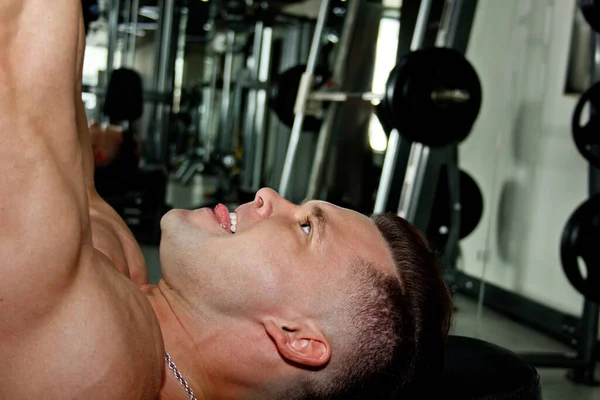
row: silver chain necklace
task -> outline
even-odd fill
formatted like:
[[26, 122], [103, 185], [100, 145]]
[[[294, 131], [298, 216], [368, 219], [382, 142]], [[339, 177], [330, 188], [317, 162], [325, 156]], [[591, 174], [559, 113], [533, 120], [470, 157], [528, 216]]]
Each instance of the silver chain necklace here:
[[177, 368], [175, 364], [172, 360], [171, 357], [168, 352], [165, 352], [165, 359], [167, 362], [169, 369], [171, 369], [176, 377], [180, 383], [184, 388], [188, 394], [190, 400], [197, 400], [194, 395], [193, 391], [190, 387], [187, 382]]

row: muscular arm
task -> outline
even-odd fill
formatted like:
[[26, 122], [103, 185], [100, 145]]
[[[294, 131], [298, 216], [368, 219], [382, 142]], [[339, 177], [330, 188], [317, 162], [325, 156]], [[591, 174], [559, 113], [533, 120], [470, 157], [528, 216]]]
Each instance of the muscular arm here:
[[[93, 268], [98, 246], [107, 251], [122, 245], [122, 237], [132, 242], [129, 251], [140, 257], [139, 250], [124, 223], [96, 193], [94, 185], [94, 163], [81, 94], [81, 73], [85, 41], [81, 18], [81, 4], [79, 0], [53, 0], [51, 7], [46, 0], [2, 0], [0, 4], [0, 131], [0, 278], [0, 339], [16, 336], [51, 317], [82, 272], [82, 268]], [[114, 235], [115, 240], [106, 239], [109, 235], [99, 235], [105, 240], [95, 239], [102, 231]]]
[[[75, 278], [82, 259], [91, 256], [91, 235], [86, 187], [82, 171], [83, 155], [78, 135], [74, 99], [77, 70], [78, 32], [81, 8], [78, 0], [55, 0], [50, 8], [45, 0], [3, 0], [0, 4], [0, 81], [0, 248], [0, 336], [4, 326], [17, 333], [23, 327], [38, 321], [40, 315], [49, 314]], [[39, 21], [43, 21], [45, 32], [39, 33]]]

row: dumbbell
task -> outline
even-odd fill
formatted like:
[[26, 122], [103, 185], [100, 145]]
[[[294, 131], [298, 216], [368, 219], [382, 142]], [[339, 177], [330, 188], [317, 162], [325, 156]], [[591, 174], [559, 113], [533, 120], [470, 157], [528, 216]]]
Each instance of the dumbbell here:
[[[441, 147], [464, 140], [470, 132], [480, 110], [482, 99], [481, 85], [477, 73], [463, 55], [453, 49], [443, 48], [430, 48], [408, 53], [390, 73], [383, 95], [370, 92], [354, 93], [336, 91], [329, 88], [329, 75], [325, 69], [318, 70], [309, 97], [308, 116], [303, 127], [305, 131], [316, 132], [320, 126], [319, 112], [322, 108], [314, 105], [331, 102], [364, 101], [379, 104], [386, 116], [405, 139], [433, 147]], [[292, 126], [294, 119], [294, 105], [305, 66], [297, 66], [281, 74], [271, 89], [270, 103], [278, 117], [288, 126]]]

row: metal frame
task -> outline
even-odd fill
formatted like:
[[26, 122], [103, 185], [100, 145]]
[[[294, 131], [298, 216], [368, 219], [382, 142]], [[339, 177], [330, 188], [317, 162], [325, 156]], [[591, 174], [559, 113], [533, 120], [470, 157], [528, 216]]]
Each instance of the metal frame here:
[[[446, 245], [442, 252], [442, 264], [449, 268], [453, 267], [458, 253], [461, 208], [460, 199], [460, 173], [458, 165], [458, 146], [453, 145], [442, 148], [430, 148], [419, 143], [406, 143], [394, 129], [390, 132], [389, 141], [376, 200], [375, 212], [395, 212], [412, 223], [423, 232], [429, 231], [436, 190], [442, 178], [448, 179], [449, 197], [450, 223]], [[436, 45], [440, 47], [450, 47], [462, 52], [466, 50], [476, 7], [478, 0], [447, 0], [442, 16], [441, 27], [436, 38]], [[421, 1], [410, 48], [413, 52], [423, 46], [432, 5], [432, 1]], [[401, 189], [395, 184], [399, 177], [402, 181]], [[397, 203], [397, 209], [393, 208]]]
[[316, 66], [318, 61], [321, 48], [321, 40], [327, 20], [330, 0], [322, 0], [314, 32], [309, 54], [306, 70], [301, 79], [294, 110], [295, 112], [295, 118], [285, 159], [281, 180], [279, 187], [279, 194], [285, 198], [288, 194], [290, 181], [302, 130], [308, 98], [313, 83]]

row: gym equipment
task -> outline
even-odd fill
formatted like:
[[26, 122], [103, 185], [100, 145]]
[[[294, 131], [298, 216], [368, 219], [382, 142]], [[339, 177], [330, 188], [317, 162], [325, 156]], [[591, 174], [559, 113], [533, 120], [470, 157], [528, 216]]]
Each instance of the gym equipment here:
[[[467, 137], [480, 110], [482, 98], [481, 86], [477, 73], [468, 61], [458, 51], [448, 48], [431, 48], [412, 52], [404, 56], [400, 62], [390, 73], [384, 94], [339, 92], [322, 90], [327, 81], [327, 73], [322, 69], [316, 71], [311, 93], [307, 96], [310, 102], [344, 102], [350, 100], [381, 101], [383, 112], [388, 114], [393, 126], [405, 139], [433, 147], [441, 147], [460, 142]], [[306, 66], [297, 66], [285, 72], [280, 77], [272, 95], [274, 111], [287, 126], [293, 126], [295, 105], [299, 85]], [[314, 117], [307, 116], [303, 128], [308, 131], [317, 131], [320, 125]], [[307, 115], [314, 111], [315, 107], [312, 111], [309, 103], [307, 107]]]
[[99, 19], [99, 9], [98, 0], [82, 0], [82, 6], [84, 25], [85, 34], [87, 35], [91, 23]]
[[[597, 248], [600, 238], [600, 195], [595, 195], [579, 206], [569, 219], [563, 231], [561, 242], [561, 259], [564, 271], [571, 284], [587, 299], [596, 302], [600, 302], [600, 255]], [[584, 260], [588, 273], [584, 275], [580, 269], [579, 259]]]
[[464, 56], [457, 51], [450, 48], [434, 48], [413, 51], [405, 56], [391, 73], [386, 86], [383, 109], [391, 115], [394, 126], [404, 138], [412, 142], [418, 142], [431, 147], [441, 147], [461, 142], [468, 136], [480, 110], [482, 98], [482, 89], [477, 73]]
[[142, 117], [143, 107], [143, 90], [141, 78], [137, 72], [127, 69], [119, 69], [114, 71], [108, 84], [107, 94], [104, 103], [104, 113], [112, 124], [120, 124], [124, 128], [122, 145], [117, 156], [110, 165], [95, 169], [95, 182], [98, 193], [123, 219], [139, 241], [151, 244], [158, 244], [160, 239], [160, 220], [168, 208], [165, 201], [167, 182], [167, 174], [163, 167], [146, 166], [140, 169], [139, 162], [138, 146], [134, 137], [134, 122]]
[[483, 215], [484, 203], [482, 194], [476, 181], [466, 172], [461, 169], [459, 177], [459, 204], [453, 204], [450, 200], [450, 190], [447, 177], [447, 173], [444, 169], [440, 175], [440, 183], [436, 191], [434, 203], [432, 209], [431, 220], [427, 232], [427, 236], [437, 249], [444, 250], [448, 240], [448, 234], [450, 230], [452, 208], [460, 208], [460, 220], [458, 233], [459, 239], [464, 239], [474, 231]]
[[[274, 82], [270, 90], [269, 101], [270, 106], [281, 121], [288, 126], [293, 126], [294, 120], [294, 107], [296, 100], [301, 79], [306, 70], [306, 65], [298, 65], [285, 71], [278, 76]], [[315, 79], [313, 85], [313, 89], [320, 88], [330, 77], [330, 73], [323, 67], [317, 67], [315, 74]], [[316, 116], [307, 116], [304, 123], [303, 130], [310, 132], [317, 132], [321, 125], [322, 120]]]
[[[597, 110], [600, 105], [600, 82], [595, 84], [582, 95], [575, 108], [572, 121], [572, 126], [573, 138], [577, 148], [582, 155], [596, 168], [600, 168], [600, 133], [599, 135], [600, 124], [598, 120]], [[592, 107], [592, 111], [589, 120], [585, 125], [581, 126], [581, 119], [584, 108], [588, 102]]]
[[[600, 171], [598, 167], [598, 140], [593, 136], [598, 126], [597, 121], [599, 87], [597, 82], [582, 96], [575, 109], [572, 124], [574, 140], [581, 154], [590, 162], [589, 173], [589, 199], [581, 204], [569, 218], [563, 230], [560, 250], [563, 269], [570, 283], [584, 296], [583, 309], [574, 341], [576, 348], [576, 355], [544, 353], [523, 354], [527, 359], [538, 367], [570, 369], [566, 376], [574, 382], [591, 386], [598, 386], [595, 376], [600, 305], [600, 299], [597, 246], [600, 229]], [[582, 1], [580, 3], [588, 21], [596, 29], [592, 23], [598, 21], [590, 12], [598, 13], [597, 1]], [[590, 106], [590, 120], [584, 127], [579, 124], [584, 105], [589, 102]], [[591, 76], [596, 82], [600, 77], [599, 63], [597, 59], [591, 67]], [[600, 49], [600, 37], [593, 34], [593, 41], [596, 54]], [[587, 273], [581, 272], [579, 263], [580, 260], [584, 262]], [[584, 9], [585, 4], [593, 9]]]
[[126, 68], [121, 68], [113, 71], [113, 72], [106, 91], [106, 99], [104, 105], [104, 114], [110, 117], [113, 122], [132, 121], [138, 120], [143, 114], [144, 96], [141, 76], [136, 71]]
[[513, 352], [493, 344], [474, 338], [459, 336], [449, 336], [445, 351], [444, 370], [436, 399], [481, 400], [542, 400], [540, 377], [535, 368], [525, 360]]
[[600, 1], [596, 0], [579, 0], [579, 6], [585, 19], [595, 32], [600, 32]]
[[[459, 252], [459, 240], [476, 227], [483, 205], [476, 184], [459, 171], [458, 145], [468, 134], [481, 106], [481, 87], [476, 73], [462, 54], [467, 46], [477, 5], [477, 0], [448, 2], [440, 17], [442, 21], [430, 21], [431, 2], [421, 1], [419, 7], [409, 54], [400, 56], [397, 70], [391, 73], [387, 88], [397, 88], [399, 94], [404, 90], [415, 90], [405, 99], [412, 99], [404, 107], [419, 115], [413, 119], [412, 115], [394, 114], [394, 91], [387, 92], [381, 113], [390, 115], [395, 121], [390, 122], [388, 132], [388, 143], [375, 203], [374, 213], [393, 212], [409, 221], [427, 235], [440, 253], [440, 263], [445, 266], [447, 279], [452, 280]], [[439, 26], [434, 48], [423, 48], [423, 42], [429, 25]], [[447, 125], [437, 125], [437, 115], [450, 119]], [[463, 116], [454, 121], [449, 109], [455, 109]], [[443, 71], [447, 63], [440, 60], [447, 60], [450, 68], [455, 73]], [[451, 104], [443, 104], [446, 97], [452, 98]], [[429, 111], [421, 113], [417, 105], [424, 107]], [[467, 188], [464, 194], [461, 183]], [[422, 142], [413, 141], [418, 136]], [[403, 130], [401, 124], [408, 124]], [[433, 97], [440, 103], [435, 104]]]

